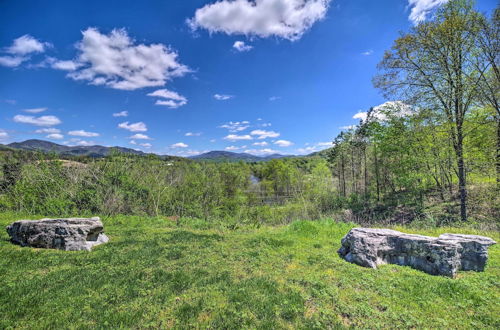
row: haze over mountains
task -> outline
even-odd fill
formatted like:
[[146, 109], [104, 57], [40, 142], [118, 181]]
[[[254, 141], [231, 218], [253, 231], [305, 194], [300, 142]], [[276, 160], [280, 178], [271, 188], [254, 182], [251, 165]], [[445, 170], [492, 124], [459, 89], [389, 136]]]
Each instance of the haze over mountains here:
[[[134, 149], [116, 146], [114, 147], [109, 147], [97, 145], [93, 146], [66, 146], [43, 140], [32, 139], [21, 142], [14, 142], [5, 146], [10, 148], [22, 150], [48, 152], [53, 152], [61, 155], [62, 156], [74, 156], [103, 157], [108, 156], [113, 149], [122, 153], [138, 155], [147, 155], [147, 153]], [[287, 157], [296, 157], [294, 156], [287, 156], [279, 154], [274, 154], [266, 156], [257, 156], [246, 153], [237, 153], [225, 151], [212, 151], [195, 156], [189, 157], [194, 160], [221, 161], [243, 161], [252, 162], [265, 161]]]

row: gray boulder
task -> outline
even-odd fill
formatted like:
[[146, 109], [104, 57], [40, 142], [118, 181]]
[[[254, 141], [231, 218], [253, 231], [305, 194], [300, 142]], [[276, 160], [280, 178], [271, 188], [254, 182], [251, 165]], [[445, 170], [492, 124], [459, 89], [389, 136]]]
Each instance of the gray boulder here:
[[379, 265], [386, 264], [394, 264], [411, 267], [433, 275], [441, 275], [454, 277], [459, 270], [465, 270], [483, 271], [488, 257], [488, 247], [497, 243], [488, 237], [472, 235], [444, 234], [437, 237], [432, 237], [402, 233], [397, 231], [386, 229], [354, 228], [342, 240], [342, 246], [338, 252], [341, 257], [350, 262], [366, 267], [375, 268]]
[[98, 216], [93, 218], [74, 218], [52, 219], [45, 219], [33, 221], [29, 220], [21, 220], [13, 223], [7, 227], [7, 231], [10, 237], [12, 243], [31, 247], [40, 248], [59, 249], [69, 251], [90, 250], [97, 245], [108, 242], [108, 238], [103, 232], [103, 225]]

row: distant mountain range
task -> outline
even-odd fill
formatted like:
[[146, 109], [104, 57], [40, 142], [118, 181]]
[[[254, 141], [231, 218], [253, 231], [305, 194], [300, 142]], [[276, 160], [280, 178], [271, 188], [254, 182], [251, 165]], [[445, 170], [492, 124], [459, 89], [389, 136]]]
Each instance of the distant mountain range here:
[[[21, 142], [16, 142], [5, 145], [0, 145], [0, 150], [4, 150], [8, 148], [31, 151], [52, 152], [56, 153], [62, 156], [79, 156], [96, 157], [96, 158], [108, 156], [112, 149], [126, 154], [143, 155], [147, 155], [146, 153], [134, 149], [122, 147], [107, 147], [98, 145], [92, 146], [66, 146], [43, 140], [32, 139]], [[246, 153], [239, 153], [224, 151], [211, 151], [195, 156], [189, 157], [189, 159], [200, 161], [229, 162], [236, 162], [240, 161], [249, 162], [260, 162], [289, 157], [296, 157], [298, 156], [275, 154], [264, 156], [258, 156]], [[173, 156], [161, 156], [164, 158], [178, 158]]]
[[96, 145], [94, 146], [69, 146], [61, 145], [47, 141], [32, 139], [21, 142], [15, 142], [7, 145], [7, 147], [14, 149], [18, 149], [31, 151], [52, 152], [65, 156], [77, 156], [100, 157], [104, 157], [110, 154], [111, 150], [116, 150], [123, 153], [139, 155], [146, 155], [142, 151], [121, 147], [108, 147]]
[[237, 153], [225, 151], [210, 151], [202, 154], [190, 157], [191, 159], [198, 160], [210, 161], [225, 162], [239, 162], [237, 161], [253, 162], [268, 161], [274, 159], [289, 157], [296, 157], [294, 156], [287, 156], [279, 154], [274, 154], [266, 156], [258, 156], [246, 153]]

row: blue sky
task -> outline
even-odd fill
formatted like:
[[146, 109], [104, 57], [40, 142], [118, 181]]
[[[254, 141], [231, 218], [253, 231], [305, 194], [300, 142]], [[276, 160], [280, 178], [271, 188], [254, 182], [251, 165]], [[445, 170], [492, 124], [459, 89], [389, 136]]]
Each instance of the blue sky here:
[[[257, 0], [254, 6], [246, 0], [216, 2], [212, 0], [86, 1], [41, 1], [7, 0], [0, 3], [0, 144], [36, 138], [69, 145], [98, 144], [112, 146], [119, 145], [156, 153], [188, 156], [210, 150], [226, 150], [263, 155], [276, 152], [284, 154], [304, 154], [324, 148], [343, 128], [357, 123], [356, 114], [385, 101], [371, 83], [378, 62], [400, 32], [428, 17], [444, 0]], [[479, 0], [476, 7], [483, 12], [490, 12], [497, 4], [497, 0]]]

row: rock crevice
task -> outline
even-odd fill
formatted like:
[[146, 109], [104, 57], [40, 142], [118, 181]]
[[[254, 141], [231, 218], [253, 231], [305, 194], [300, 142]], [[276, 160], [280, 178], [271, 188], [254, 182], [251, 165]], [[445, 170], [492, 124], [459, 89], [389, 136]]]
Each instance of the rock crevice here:
[[103, 232], [103, 225], [98, 216], [93, 218], [71, 218], [31, 220], [21, 220], [13, 223], [7, 227], [7, 232], [11, 238], [11, 242], [18, 245], [39, 248], [59, 249], [69, 251], [90, 250], [97, 245], [108, 242], [108, 238]]
[[366, 267], [375, 268], [383, 264], [394, 264], [411, 267], [433, 275], [441, 275], [454, 277], [459, 270], [483, 271], [488, 258], [488, 247], [497, 242], [487, 237], [472, 235], [450, 234], [444, 234], [437, 237], [433, 237], [401, 233], [394, 230], [385, 229], [353, 228], [342, 240], [342, 246], [338, 252], [341, 257], [350, 262]]

